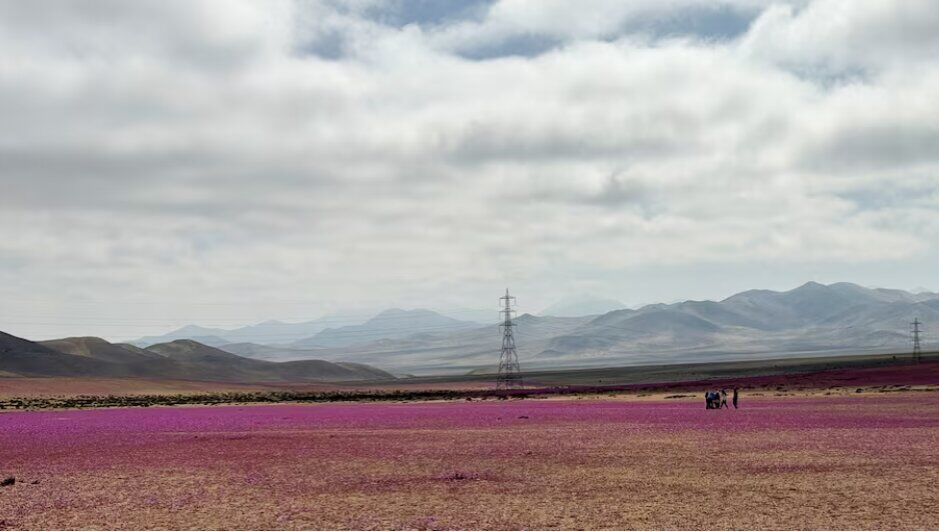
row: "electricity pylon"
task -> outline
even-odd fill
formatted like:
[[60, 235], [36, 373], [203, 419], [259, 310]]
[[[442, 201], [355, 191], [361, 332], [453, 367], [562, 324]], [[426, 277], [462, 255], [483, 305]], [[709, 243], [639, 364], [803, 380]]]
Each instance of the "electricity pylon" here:
[[914, 318], [914, 320], [911, 324], [911, 329], [913, 348], [913, 360], [918, 363], [921, 362], [921, 354], [920, 333], [922, 332], [920, 328], [921, 322], [919, 322], [918, 318]]
[[502, 347], [496, 384], [496, 389], [522, 388], [523, 384], [517, 355], [513, 329], [515, 325], [512, 319], [515, 311], [511, 308], [516, 297], [510, 296], [508, 288], [499, 301], [504, 301], [504, 305], [500, 313], [503, 319], [500, 325], [502, 333]]

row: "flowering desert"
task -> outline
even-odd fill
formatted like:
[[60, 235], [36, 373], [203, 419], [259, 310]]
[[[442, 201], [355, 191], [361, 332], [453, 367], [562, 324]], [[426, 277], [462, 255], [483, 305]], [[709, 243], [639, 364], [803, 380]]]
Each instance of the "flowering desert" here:
[[652, 399], [586, 398], [390, 403], [355, 403], [129, 408], [0, 413], [0, 476], [16, 478], [14, 483], [0, 488], [0, 527], [22, 529], [308, 529], [312, 528], [505, 529], [744, 528], [748, 529], [939, 528], [939, 393], [932, 391], [742, 398], [740, 410], [706, 410], [699, 398]]

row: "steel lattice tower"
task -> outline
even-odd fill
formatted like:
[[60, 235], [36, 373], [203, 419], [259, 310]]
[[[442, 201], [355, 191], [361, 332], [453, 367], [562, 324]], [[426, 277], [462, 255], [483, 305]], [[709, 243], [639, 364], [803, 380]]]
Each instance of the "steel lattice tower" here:
[[916, 363], [921, 361], [921, 356], [920, 333], [922, 332], [920, 328], [921, 322], [919, 322], [918, 318], [914, 318], [914, 320], [911, 324], [911, 328], [913, 348], [913, 359]]
[[517, 355], [513, 329], [515, 325], [512, 319], [515, 311], [511, 308], [516, 297], [510, 296], [508, 288], [505, 294], [500, 299], [504, 304], [500, 312], [503, 318], [500, 328], [502, 332], [502, 347], [496, 384], [497, 389], [521, 388], [523, 384]]

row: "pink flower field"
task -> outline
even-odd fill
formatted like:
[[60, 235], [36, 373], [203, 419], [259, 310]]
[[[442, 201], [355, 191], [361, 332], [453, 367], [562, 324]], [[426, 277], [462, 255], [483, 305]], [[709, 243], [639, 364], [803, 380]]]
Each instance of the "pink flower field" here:
[[0, 477], [15, 476], [16, 484], [0, 487], [0, 528], [193, 528], [224, 529], [365, 528], [471, 529], [736, 528], [939, 528], [939, 395], [934, 391], [833, 397], [742, 398], [740, 410], [706, 411], [702, 400], [623, 401], [582, 399], [250, 406], [168, 407], [0, 413]]

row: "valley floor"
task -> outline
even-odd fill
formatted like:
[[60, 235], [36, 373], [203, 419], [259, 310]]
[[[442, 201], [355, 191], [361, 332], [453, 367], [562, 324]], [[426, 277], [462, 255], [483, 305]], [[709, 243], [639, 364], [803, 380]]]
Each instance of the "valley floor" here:
[[742, 397], [740, 410], [707, 411], [699, 398], [625, 400], [582, 398], [535, 400], [296, 405], [127, 408], [0, 413], [0, 477], [15, 476], [16, 484], [0, 487], [0, 528], [189, 529], [420, 528], [499, 529], [794, 529], [939, 529], [939, 393], [930, 391], [823, 396]]
[[[703, 363], [558, 370], [525, 372], [525, 381], [528, 388], [551, 390], [558, 388], [601, 388], [617, 391], [643, 393], [661, 391], [690, 390], [698, 391], [710, 386], [740, 386], [745, 388], [770, 390], [781, 386], [788, 390], [836, 388], [859, 386], [899, 387], [921, 384], [939, 384], [939, 353], [927, 353], [922, 364], [912, 364], [908, 354], [863, 355], [708, 362]], [[29, 377], [0, 375], [0, 410], [7, 400], [18, 398], [42, 399], [51, 397], [160, 395], [173, 396], [200, 394], [287, 392], [311, 393], [338, 392], [372, 393], [419, 392], [443, 390], [471, 393], [475, 391], [488, 392], [494, 388], [493, 375], [469, 375], [404, 378], [385, 381], [276, 383], [226, 382], [133, 378], [70, 377]]]

